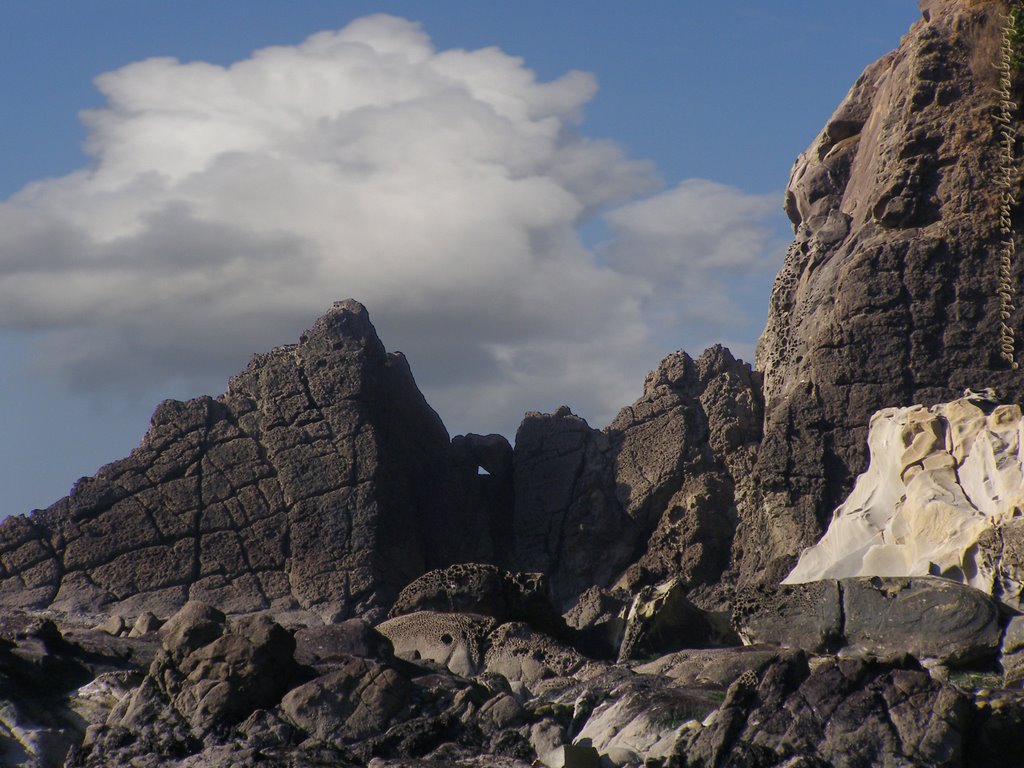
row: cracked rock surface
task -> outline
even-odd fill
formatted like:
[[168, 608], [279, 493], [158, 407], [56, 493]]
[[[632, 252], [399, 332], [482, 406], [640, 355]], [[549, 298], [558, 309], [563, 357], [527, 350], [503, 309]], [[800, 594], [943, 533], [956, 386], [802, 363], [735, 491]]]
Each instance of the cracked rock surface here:
[[254, 356], [247, 370], [232, 379], [224, 396], [161, 404], [139, 449], [78, 483], [69, 496], [33, 516], [8, 518], [0, 527], [0, 604], [134, 615], [146, 610], [165, 615], [191, 598], [205, 600], [228, 612], [310, 610], [329, 618], [383, 610], [403, 586], [426, 570], [430, 556], [446, 564], [445, 545], [432, 531], [445, 528], [438, 506], [446, 476], [448, 434], [417, 388], [403, 356], [385, 352], [362, 305], [349, 301], [338, 303], [295, 344]]

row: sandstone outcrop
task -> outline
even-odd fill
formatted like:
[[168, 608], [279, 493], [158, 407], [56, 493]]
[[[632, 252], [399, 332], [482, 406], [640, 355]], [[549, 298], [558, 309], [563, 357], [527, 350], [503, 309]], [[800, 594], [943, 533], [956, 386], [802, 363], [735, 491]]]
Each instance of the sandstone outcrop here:
[[[882, 408], [953, 401], [966, 388], [994, 388], [1007, 403], [1024, 400], [1024, 376], [999, 358], [998, 276], [1000, 131], [997, 127], [996, 68], [1006, 3], [927, 0], [923, 15], [894, 51], [868, 67], [809, 148], [797, 159], [787, 191], [786, 207], [797, 235], [773, 287], [767, 326], [758, 346], [757, 367], [764, 375], [766, 429], [757, 464], [761, 498], [743, 514], [739, 545], [741, 581], [776, 583], [790, 571], [800, 551], [817, 540], [829, 515], [850, 492], [854, 478], [868, 466], [864, 440], [870, 416]], [[1016, 259], [1010, 276], [1020, 291], [1024, 260]], [[1015, 208], [1011, 227], [1024, 232], [1024, 216]], [[1008, 322], [1020, 329], [1024, 316], [1018, 308]], [[1021, 76], [1014, 72], [1014, 91], [1019, 101]], [[1011, 116], [1019, 131], [1019, 114]]]
[[864, 576], [939, 576], [969, 584], [1019, 608], [1024, 577], [1024, 561], [1004, 549], [1003, 541], [1019, 534], [1024, 508], [1024, 419], [1019, 405], [997, 405], [972, 396], [929, 408], [919, 406], [881, 411], [873, 417], [869, 434], [870, 465], [856, 483], [850, 496], [836, 511], [821, 541], [804, 551], [786, 583]]

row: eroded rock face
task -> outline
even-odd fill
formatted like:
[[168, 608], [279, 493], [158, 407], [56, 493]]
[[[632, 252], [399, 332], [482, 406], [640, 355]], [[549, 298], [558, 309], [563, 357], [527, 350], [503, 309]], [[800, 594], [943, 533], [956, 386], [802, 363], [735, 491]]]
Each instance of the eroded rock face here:
[[974, 397], [935, 406], [886, 409], [873, 416], [868, 440], [872, 463], [858, 479], [850, 496], [837, 510], [821, 541], [804, 551], [786, 583], [864, 576], [915, 576], [938, 575], [968, 584], [1014, 605], [1020, 604], [1024, 562], [1003, 550], [1003, 543], [1020, 527], [1024, 496], [1024, 457], [1021, 439], [1024, 429], [1020, 406], [996, 405]]
[[682, 351], [669, 355], [647, 379], [643, 397], [622, 412], [604, 432], [593, 429], [564, 407], [554, 414], [529, 414], [517, 433], [515, 455], [514, 563], [519, 570], [536, 570], [548, 574], [556, 602], [565, 610], [589, 587], [617, 585], [629, 591], [676, 577], [692, 588], [714, 586], [728, 564], [736, 518], [736, 504], [751, 495], [750, 477], [761, 432], [762, 414], [759, 377], [723, 347], [713, 347], [695, 361]]
[[191, 599], [204, 599], [229, 612], [306, 608], [331, 618], [378, 610], [432, 563], [448, 564], [440, 500], [448, 469], [446, 430], [418, 391], [404, 357], [386, 353], [362, 305], [349, 301], [338, 303], [295, 344], [253, 357], [247, 370], [232, 379], [224, 396], [161, 404], [141, 445], [128, 457], [77, 483], [70, 496], [34, 516], [7, 519], [0, 527], [0, 603], [137, 614], [145, 608], [164, 616]]
[[[1024, 399], [1024, 376], [999, 360], [997, 298], [998, 185], [994, 182], [999, 156], [993, 86], [1004, 4], [956, 1], [930, 3], [925, 18], [914, 25], [897, 50], [869, 66], [793, 170], [785, 205], [797, 233], [772, 292], [768, 322], [758, 348], [757, 366], [764, 374], [767, 425], [757, 467], [762, 493], [759, 501], [744, 518], [740, 539], [742, 581], [778, 582], [791, 570], [799, 551], [817, 540], [828, 516], [849, 492], [855, 476], [867, 467], [865, 440], [869, 417], [881, 408], [952, 401], [966, 388], [994, 387], [1006, 403]], [[1022, 286], [1022, 259], [1013, 264], [1014, 285]], [[1019, 308], [1008, 323], [1019, 329], [1024, 318]], [[1024, 232], [1024, 218], [1014, 213], [1013, 229]]]

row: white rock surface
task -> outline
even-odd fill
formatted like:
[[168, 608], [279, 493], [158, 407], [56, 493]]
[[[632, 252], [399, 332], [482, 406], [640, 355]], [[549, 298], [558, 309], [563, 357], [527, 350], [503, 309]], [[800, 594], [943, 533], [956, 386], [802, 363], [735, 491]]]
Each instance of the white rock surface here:
[[989, 533], [1001, 539], [1001, 528], [1019, 522], [1024, 504], [1024, 469], [1022, 455], [1024, 424], [1019, 405], [991, 406], [974, 394], [929, 408], [920, 405], [880, 410], [872, 417], [869, 434], [870, 463], [845, 502], [835, 512], [828, 528], [819, 542], [804, 551], [785, 584], [861, 576], [906, 576], [937, 575], [963, 582], [1015, 604], [1020, 596], [1007, 593], [1007, 576], [1019, 584], [1014, 572], [1024, 568], [978, 555], [980, 538]]

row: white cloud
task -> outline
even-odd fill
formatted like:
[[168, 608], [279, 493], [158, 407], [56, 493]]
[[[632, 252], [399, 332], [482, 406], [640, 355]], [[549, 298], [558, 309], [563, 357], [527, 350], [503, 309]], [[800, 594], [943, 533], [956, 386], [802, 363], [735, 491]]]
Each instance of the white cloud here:
[[[395, 17], [371, 16], [293, 47], [266, 48], [227, 68], [157, 57], [97, 77], [106, 105], [85, 115], [92, 166], [61, 178], [33, 183], [0, 205], [0, 328], [34, 334], [38, 365], [79, 389], [144, 391], [175, 377], [197, 391], [217, 389], [251, 352], [291, 340], [333, 301], [350, 295], [366, 303], [387, 347], [405, 350], [426, 393], [453, 430], [510, 431], [526, 409], [550, 409], [565, 401], [599, 423], [637, 394], [645, 372], [666, 351], [658, 339], [696, 322], [701, 343], [734, 329], [733, 285], [762, 270], [769, 237], [763, 222], [778, 202], [710, 182], [692, 181], [644, 200], [660, 183], [651, 164], [628, 160], [615, 145], [580, 134], [581, 110], [597, 89], [593, 76], [578, 72], [541, 84], [523, 62], [496, 49], [435, 51], [419, 26]], [[605, 211], [613, 239], [594, 252], [582, 246], [576, 228]]]

